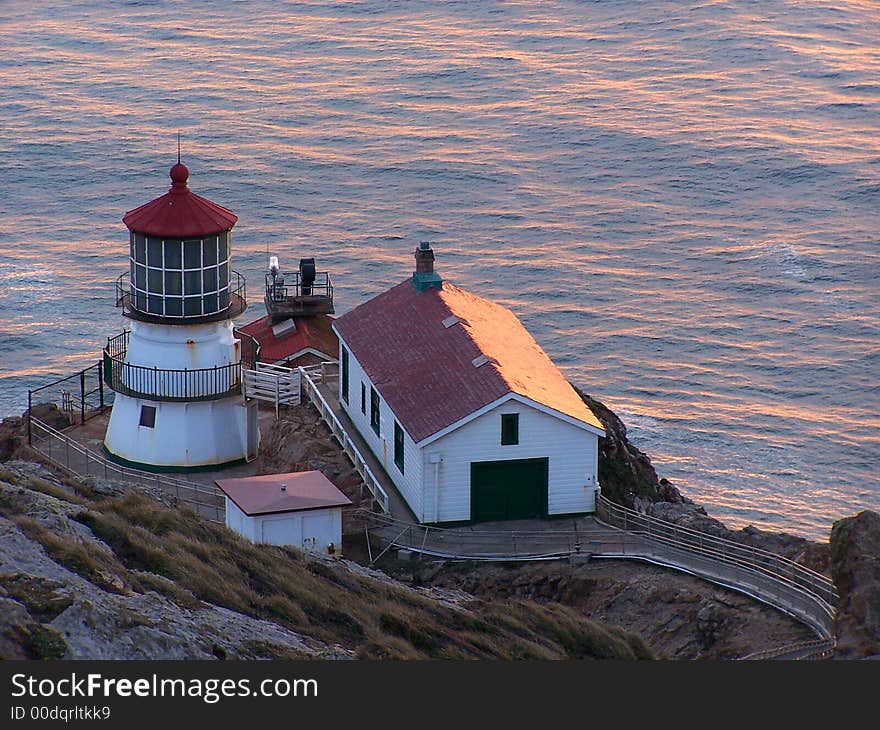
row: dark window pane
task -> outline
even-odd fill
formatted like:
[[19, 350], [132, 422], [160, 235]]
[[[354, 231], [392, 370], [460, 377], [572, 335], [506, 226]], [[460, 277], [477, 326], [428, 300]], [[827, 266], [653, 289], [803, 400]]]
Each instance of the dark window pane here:
[[204, 296], [204, 313], [209, 314], [218, 311], [218, 305], [217, 307], [218, 299], [217, 294], [212, 294]]
[[202, 279], [200, 270], [186, 271], [184, 275], [185, 293], [188, 294], [196, 294], [201, 293], [201, 283]]
[[180, 271], [165, 271], [165, 294], [176, 294], [178, 295], [182, 293], [182, 275]]
[[145, 405], [141, 407], [141, 411], [139, 425], [144, 427], [153, 428], [155, 427], [155, 423], [157, 408], [152, 406], [147, 406]]
[[218, 268], [219, 274], [219, 288], [222, 289], [226, 288], [228, 286], [229, 278], [229, 268], [227, 263], [226, 265], [222, 265]]
[[366, 414], [366, 385], [362, 381], [361, 386], [361, 410], [363, 414]]
[[134, 305], [136, 309], [142, 311], [146, 311], [146, 295], [137, 291], [135, 294]]
[[184, 261], [186, 269], [192, 269], [201, 268], [201, 241], [195, 240], [197, 241], [184, 241]]
[[165, 297], [165, 314], [171, 316], [182, 316], [183, 312], [183, 300], [178, 297]]
[[203, 249], [203, 264], [205, 267], [217, 265], [217, 244], [216, 237], [211, 237], [204, 240]]
[[134, 258], [141, 263], [146, 263], [145, 237], [140, 234], [134, 234]]
[[395, 421], [394, 428], [394, 463], [402, 474], [404, 474], [404, 435], [401, 426]]
[[203, 270], [203, 291], [206, 293], [218, 290], [217, 289], [217, 267], [212, 267]]
[[219, 261], [226, 261], [229, 257], [229, 246], [231, 238], [231, 233], [226, 232], [221, 234], [218, 236], [219, 248]]
[[229, 294], [227, 290], [222, 290], [219, 295], [219, 309], [224, 309], [228, 307], [230, 302], [230, 298]]
[[163, 291], [163, 273], [161, 270], [153, 269], [148, 269], [148, 290], [152, 293], [157, 293], [161, 294]]
[[165, 257], [164, 268], [169, 269], [181, 269], [181, 241], [165, 241]]
[[380, 402], [378, 394], [372, 386], [370, 390], [371, 400], [371, 409], [370, 414], [371, 426], [376, 435], [380, 435]]
[[341, 374], [341, 391], [343, 400], [347, 403], [349, 402], [349, 352], [344, 348], [342, 348], [341, 355], [342, 359]]
[[135, 274], [135, 284], [136, 288], [144, 290], [146, 289], [146, 268], [137, 264]]
[[186, 316], [201, 315], [201, 297], [192, 297], [184, 300], [184, 312]]
[[149, 295], [148, 298], [148, 312], [155, 314], [163, 314], [163, 297], [159, 296]]
[[162, 240], [154, 237], [149, 237], [147, 243], [147, 264], [152, 267], [162, 268], [163, 264], [162, 249]]
[[501, 445], [514, 445], [519, 443], [518, 420], [519, 414], [502, 414], [501, 419]]

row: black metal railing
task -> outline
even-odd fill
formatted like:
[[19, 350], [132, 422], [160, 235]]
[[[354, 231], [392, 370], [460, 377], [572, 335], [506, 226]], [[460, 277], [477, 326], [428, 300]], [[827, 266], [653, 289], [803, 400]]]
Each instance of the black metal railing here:
[[270, 274], [266, 274], [266, 301], [280, 303], [294, 298], [307, 297], [325, 297], [333, 300], [333, 285], [328, 272], [315, 272], [314, 279], [304, 282], [298, 270], [287, 275], [293, 280], [275, 278]]
[[237, 394], [241, 391], [242, 375], [242, 366], [240, 362], [200, 369], [170, 369], [137, 365], [125, 362], [129, 333], [126, 331], [108, 340], [107, 345], [104, 349], [103, 372], [106, 384], [117, 393], [158, 401], [188, 401], [214, 400]]
[[[122, 307], [125, 315], [135, 319], [171, 323], [186, 323], [218, 321], [238, 316], [247, 309], [247, 289], [245, 276], [233, 270], [230, 274], [228, 287], [217, 294], [218, 298], [222, 294], [228, 294], [228, 304], [212, 312], [193, 314], [168, 314], [150, 311], [148, 307], [149, 297], [163, 298], [163, 294], [149, 294], [139, 291], [137, 296], [131, 283], [129, 271], [122, 274], [115, 281], [116, 297], [116, 307]], [[185, 298], [184, 302], [188, 299], [205, 299], [205, 293]]]
[[240, 341], [240, 358], [243, 368], [254, 369], [256, 364], [260, 362], [261, 345], [252, 335], [234, 329], [234, 337]]

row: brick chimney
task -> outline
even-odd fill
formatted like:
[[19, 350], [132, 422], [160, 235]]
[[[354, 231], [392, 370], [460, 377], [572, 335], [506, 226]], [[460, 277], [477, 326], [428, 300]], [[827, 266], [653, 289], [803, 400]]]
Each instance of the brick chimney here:
[[442, 290], [442, 280], [440, 276], [434, 272], [434, 264], [435, 256], [433, 251], [429, 242], [422, 241], [415, 252], [416, 268], [412, 279], [414, 288], [420, 293], [430, 288]]

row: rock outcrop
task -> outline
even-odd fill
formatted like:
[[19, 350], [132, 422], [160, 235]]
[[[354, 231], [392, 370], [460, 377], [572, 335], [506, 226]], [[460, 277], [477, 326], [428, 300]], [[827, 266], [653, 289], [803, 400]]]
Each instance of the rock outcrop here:
[[880, 654], [880, 514], [872, 511], [863, 511], [853, 517], [845, 518], [834, 523], [831, 531], [830, 548], [831, 572], [840, 596], [836, 626], [838, 646], [837, 655], [842, 658], [861, 658]]
[[639, 637], [616, 627], [598, 624], [562, 605], [545, 606], [526, 600], [501, 603], [454, 590], [410, 586], [350, 561], [306, 554], [292, 549], [253, 545], [226, 528], [206, 522], [186, 508], [166, 506], [132, 486], [60, 479], [39, 465], [13, 459], [0, 467], [0, 658], [185, 659], [240, 658], [529, 658], [533, 659], [650, 658], [651, 654]]
[[629, 441], [625, 425], [617, 415], [601, 402], [575, 388], [584, 401], [602, 423], [607, 435], [600, 440], [599, 465], [599, 478], [604, 496], [621, 505], [674, 524], [703, 532], [781, 555], [820, 573], [828, 573], [828, 549], [826, 544], [814, 542], [793, 535], [763, 531], [751, 526], [738, 530], [730, 530], [720, 521], [710, 516], [704, 507], [687, 498], [666, 478], [659, 478], [649, 457]]

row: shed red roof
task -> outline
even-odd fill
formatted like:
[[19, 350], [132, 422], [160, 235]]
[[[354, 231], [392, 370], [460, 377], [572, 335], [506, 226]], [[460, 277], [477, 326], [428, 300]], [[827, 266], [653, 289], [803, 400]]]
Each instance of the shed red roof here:
[[173, 184], [167, 193], [139, 207], [127, 212], [122, 220], [130, 230], [148, 235], [166, 238], [196, 238], [230, 230], [237, 221], [237, 216], [229, 210], [193, 193], [187, 186], [189, 171], [183, 164], [177, 163], [171, 168], [170, 175]]
[[286, 360], [307, 350], [314, 350], [335, 361], [338, 356], [338, 338], [332, 327], [334, 319], [325, 314], [292, 318], [294, 326], [276, 335], [270, 317], [266, 315], [237, 329], [251, 336], [260, 343], [260, 358], [263, 362], [274, 363]]
[[335, 328], [406, 431], [417, 443], [509, 393], [515, 393], [600, 430], [602, 425], [511, 310], [445, 282], [442, 290], [428, 289], [419, 294], [408, 279], [335, 320]]
[[[351, 501], [319, 471], [298, 472], [215, 480], [215, 484], [227, 496], [248, 516], [286, 512], [309, 510], [350, 505]], [[283, 491], [281, 485], [287, 486]]]

